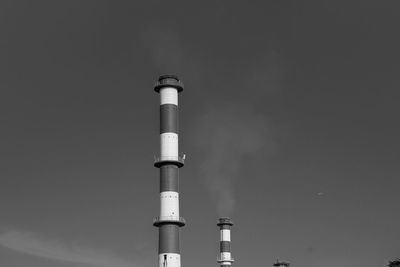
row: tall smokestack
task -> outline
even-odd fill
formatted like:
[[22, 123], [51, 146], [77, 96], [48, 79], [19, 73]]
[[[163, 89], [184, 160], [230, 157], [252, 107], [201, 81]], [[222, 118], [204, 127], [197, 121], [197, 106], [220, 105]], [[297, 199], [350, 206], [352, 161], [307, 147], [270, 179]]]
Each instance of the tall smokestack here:
[[160, 216], [156, 217], [153, 224], [159, 228], [159, 267], [181, 267], [179, 234], [180, 228], [185, 225], [185, 220], [179, 215], [179, 168], [183, 167], [185, 159], [179, 156], [178, 129], [178, 93], [183, 90], [183, 85], [178, 77], [170, 75], [163, 75], [157, 80], [154, 90], [160, 94], [160, 156], [155, 159], [154, 166], [160, 169]]
[[229, 267], [233, 264], [232, 263], [234, 260], [231, 255], [231, 245], [230, 247], [231, 239], [231, 228], [233, 225], [232, 219], [228, 218], [220, 218], [217, 224], [220, 228], [220, 255], [218, 258], [218, 262], [221, 267]]

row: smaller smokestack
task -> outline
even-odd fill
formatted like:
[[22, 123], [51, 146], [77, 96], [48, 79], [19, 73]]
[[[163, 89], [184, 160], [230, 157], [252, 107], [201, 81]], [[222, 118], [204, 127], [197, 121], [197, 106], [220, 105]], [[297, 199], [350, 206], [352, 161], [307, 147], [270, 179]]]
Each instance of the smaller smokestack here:
[[233, 225], [233, 223], [230, 218], [220, 218], [217, 224], [220, 228], [220, 255], [218, 258], [218, 262], [221, 267], [230, 267], [234, 261], [234, 260], [231, 255], [231, 245], [230, 247], [231, 239], [231, 228]]
[[282, 262], [278, 261], [272, 265], [275, 267], [290, 267], [290, 263], [286, 262]]

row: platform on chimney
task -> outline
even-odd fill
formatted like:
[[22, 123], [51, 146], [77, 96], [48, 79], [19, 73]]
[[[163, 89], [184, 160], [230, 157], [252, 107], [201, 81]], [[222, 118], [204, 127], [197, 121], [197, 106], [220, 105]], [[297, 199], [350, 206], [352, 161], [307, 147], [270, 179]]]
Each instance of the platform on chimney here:
[[154, 159], [154, 166], [158, 168], [162, 166], [162, 165], [171, 164], [178, 166], [180, 168], [184, 166], [185, 157], [187, 157], [184, 154], [183, 156], [171, 157], [159, 156], [161, 157], [155, 156]]
[[232, 257], [226, 258], [222, 257], [218, 257], [217, 260], [218, 263], [227, 262], [234, 262], [234, 258]]
[[160, 217], [156, 217], [153, 221], [153, 225], [157, 227], [163, 224], [175, 224], [181, 227], [185, 225], [186, 223], [185, 219], [183, 217], [173, 216], [162, 216]]

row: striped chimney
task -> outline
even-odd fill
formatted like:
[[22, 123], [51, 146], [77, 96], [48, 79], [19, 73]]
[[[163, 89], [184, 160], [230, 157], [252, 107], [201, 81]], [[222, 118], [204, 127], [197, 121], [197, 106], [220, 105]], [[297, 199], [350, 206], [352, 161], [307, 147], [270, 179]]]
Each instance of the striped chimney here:
[[220, 218], [217, 223], [220, 229], [220, 255], [218, 258], [218, 262], [221, 267], [229, 267], [233, 264], [232, 263], [234, 260], [231, 255], [231, 228], [233, 225], [232, 219], [228, 218]]
[[154, 89], [160, 96], [160, 156], [155, 158], [154, 166], [160, 169], [160, 215], [154, 219], [153, 225], [159, 228], [159, 244], [158, 255], [159, 267], [181, 267], [180, 246], [179, 235], [180, 227], [185, 226], [185, 220], [180, 216], [179, 209], [179, 168], [183, 167], [184, 163], [184, 157], [179, 156], [178, 129], [178, 93], [183, 90], [183, 84], [176, 76], [170, 75], [164, 75], [159, 77]]

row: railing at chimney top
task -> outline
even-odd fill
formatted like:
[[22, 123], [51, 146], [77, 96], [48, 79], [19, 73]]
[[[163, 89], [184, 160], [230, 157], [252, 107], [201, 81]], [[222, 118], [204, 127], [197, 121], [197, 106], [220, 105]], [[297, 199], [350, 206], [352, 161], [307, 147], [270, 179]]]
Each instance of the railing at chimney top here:
[[154, 162], [157, 163], [155, 162], [166, 161], [177, 161], [183, 163], [184, 163], [186, 156], [184, 153], [182, 156], [154, 156]]
[[183, 217], [175, 216], [159, 216], [154, 218], [153, 223], [161, 221], [174, 221], [181, 222], [185, 223], [185, 219]]

